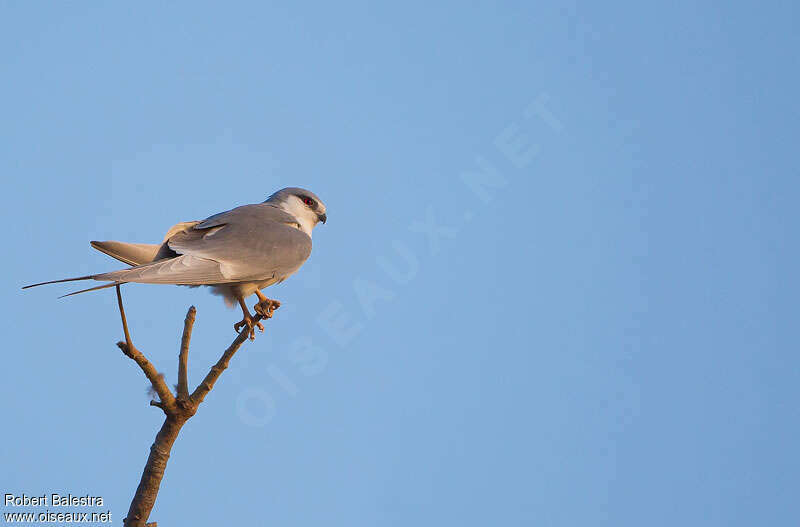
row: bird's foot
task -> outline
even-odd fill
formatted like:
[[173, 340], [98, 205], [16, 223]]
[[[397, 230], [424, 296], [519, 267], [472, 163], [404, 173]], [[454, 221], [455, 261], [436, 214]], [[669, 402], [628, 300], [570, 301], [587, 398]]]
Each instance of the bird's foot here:
[[279, 308], [281, 304], [279, 301], [266, 298], [265, 299], [254, 305], [254, 311], [261, 316], [266, 319], [271, 318], [275, 310]]
[[256, 326], [262, 333], [264, 331], [264, 327], [261, 323], [256, 321], [253, 317], [248, 314], [247, 313], [242, 320], [234, 324], [234, 328], [237, 333], [246, 325], [249, 329], [249, 339], [254, 341], [255, 335], [255, 330]]

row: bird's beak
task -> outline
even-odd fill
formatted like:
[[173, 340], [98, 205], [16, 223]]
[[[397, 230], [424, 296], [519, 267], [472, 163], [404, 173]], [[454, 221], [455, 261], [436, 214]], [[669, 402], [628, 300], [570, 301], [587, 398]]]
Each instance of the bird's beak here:
[[327, 215], [324, 213], [319, 215], [318, 214], [318, 219], [324, 224], [325, 224], [327, 219]]

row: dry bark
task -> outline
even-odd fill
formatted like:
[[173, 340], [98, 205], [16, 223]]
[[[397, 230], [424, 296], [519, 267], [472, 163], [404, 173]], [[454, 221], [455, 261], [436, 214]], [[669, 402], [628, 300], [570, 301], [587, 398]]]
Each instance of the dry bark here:
[[[117, 346], [140, 367], [158, 395], [159, 401], [151, 401], [151, 405], [161, 408], [165, 414], [165, 420], [157, 434], [149, 455], [137, 489], [124, 522], [125, 527], [156, 527], [156, 522], [146, 523], [154, 505], [170, 454], [173, 445], [182, 427], [194, 414], [221, 374], [228, 366], [230, 360], [248, 337], [249, 330], [246, 326], [227, 349], [198, 386], [189, 395], [187, 373], [189, 344], [196, 313], [195, 306], [190, 307], [185, 318], [178, 363], [178, 382], [174, 396], [163, 377], [141, 352], [133, 345], [128, 328], [119, 285], [116, 289], [125, 338], [125, 342], [118, 342]], [[256, 322], [265, 318], [258, 313], [254, 318]]]

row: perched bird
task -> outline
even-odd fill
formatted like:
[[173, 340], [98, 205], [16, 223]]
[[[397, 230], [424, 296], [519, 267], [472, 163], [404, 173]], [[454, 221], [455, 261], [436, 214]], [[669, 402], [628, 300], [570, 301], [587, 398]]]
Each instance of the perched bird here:
[[298, 270], [310, 254], [312, 246], [312, 230], [319, 222], [326, 223], [326, 207], [316, 195], [302, 188], [290, 187], [275, 192], [264, 203], [245, 205], [209, 217], [204, 220], [179, 223], [168, 230], [161, 244], [142, 244], [111, 241], [90, 241], [92, 247], [134, 267], [111, 272], [32, 284], [23, 289], [47, 284], [90, 279], [111, 283], [71, 293], [67, 296], [131, 282], [195, 286], [208, 285], [230, 305], [239, 302], [244, 318], [233, 326], [237, 332], [246, 325], [249, 329], [249, 336], [253, 340], [255, 326], [263, 331], [263, 324], [254, 320], [245, 303], [245, 298], [253, 294], [259, 296], [253, 310], [267, 319], [281, 303], [263, 296], [261, 289], [283, 281]]

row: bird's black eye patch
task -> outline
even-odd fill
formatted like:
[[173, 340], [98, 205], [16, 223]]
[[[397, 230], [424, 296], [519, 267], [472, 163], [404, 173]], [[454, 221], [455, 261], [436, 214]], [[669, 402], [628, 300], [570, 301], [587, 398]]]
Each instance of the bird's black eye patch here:
[[299, 196], [301, 200], [302, 200], [304, 204], [312, 208], [314, 207], [315, 203], [313, 199], [307, 196]]

